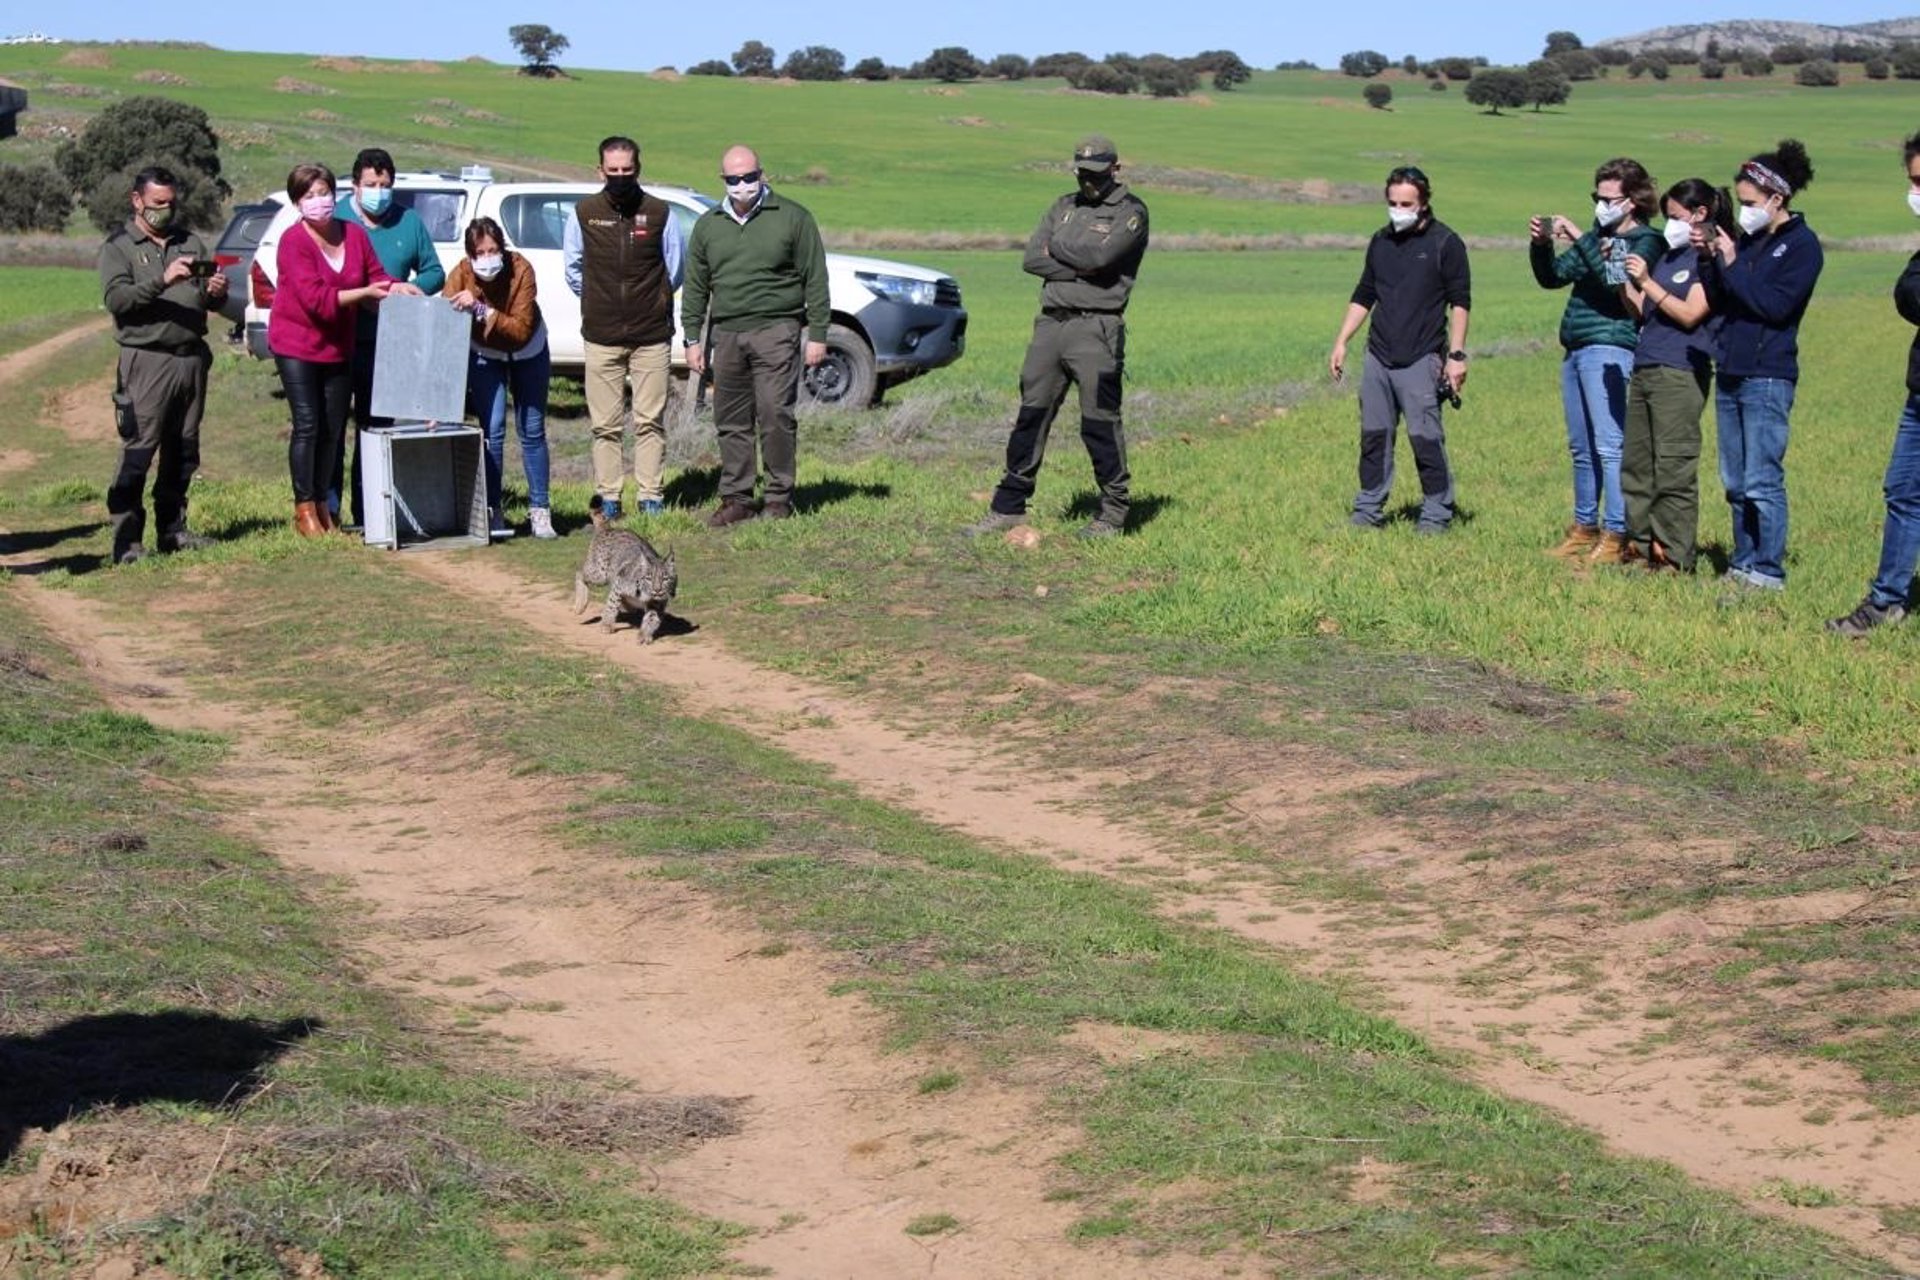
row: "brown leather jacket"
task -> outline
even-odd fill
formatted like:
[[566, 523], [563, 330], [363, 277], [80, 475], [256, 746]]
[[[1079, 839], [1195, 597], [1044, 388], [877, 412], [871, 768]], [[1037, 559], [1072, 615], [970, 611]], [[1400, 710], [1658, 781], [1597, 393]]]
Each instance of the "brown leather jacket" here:
[[480, 281], [474, 273], [470, 259], [461, 259], [449, 272], [442, 296], [470, 292], [487, 305], [485, 317], [472, 322], [472, 340], [476, 346], [511, 355], [525, 348], [541, 328], [542, 319], [538, 301], [534, 267], [522, 256], [510, 250], [503, 252], [504, 267], [492, 281]]

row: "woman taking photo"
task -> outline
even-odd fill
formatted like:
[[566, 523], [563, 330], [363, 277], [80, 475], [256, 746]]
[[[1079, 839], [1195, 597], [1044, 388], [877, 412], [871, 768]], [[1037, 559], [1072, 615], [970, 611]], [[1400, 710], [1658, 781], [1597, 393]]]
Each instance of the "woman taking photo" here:
[[390, 293], [419, 294], [417, 287], [391, 281], [362, 228], [335, 218], [335, 175], [323, 164], [302, 164], [290, 172], [287, 195], [300, 211], [300, 221], [282, 236], [276, 254], [278, 281], [268, 327], [268, 341], [284, 388], [290, 411], [289, 466], [294, 502], [294, 526], [302, 536], [313, 536], [335, 528], [324, 495], [342, 440], [352, 393], [351, 365], [359, 307], [376, 305]]
[[[1625, 551], [1625, 510], [1620, 488], [1620, 469], [1627, 391], [1640, 326], [1626, 294], [1625, 260], [1633, 254], [1652, 262], [1662, 250], [1661, 237], [1646, 225], [1657, 207], [1652, 179], [1639, 163], [1620, 157], [1601, 165], [1594, 174], [1594, 225], [1582, 234], [1567, 218], [1546, 214], [1530, 219], [1530, 262], [1537, 282], [1546, 289], [1572, 288], [1558, 334], [1564, 350], [1561, 383], [1573, 477], [1573, 522], [1562, 542], [1546, 554], [1598, 563], [1619, 562]], [[1555, 240], [1572, 242], [1555, 257]]]
[[1712, 326], [1705, 288], [1700, 279], [1698, 240], [1715, 230], [1727, 215], [1722, 195], [1702, 178], [1689, 178], [1673, 186], [1663, 197], [1665, 252], [1651, 262], [1635, 254], [1625, 260], [1630, 298], [1638, 300], [1642, 323], [1628, 394], [1620, 480], [1625, 505], [1627, 560], [1644, 563], [1651, 569], [1693, 572], [1698, 520], [1698, 465], [1701, 443], [1700, 421], [1712, 375]]
[[465, 228], [465, 257], [451, 271], [445, 288], [454, 306], [472, 314], [471, 353], [468, 377], [468, 400], [485, 433], [488, 500], [493, 531], [509, 534], [501, 513], [507, 395], [510, 389], [530, 505], [529, 524], [534, 538], [555, 538], [549, 507], [549, 457], [544, 425], [547, 405], [550, 359], [533, 266], [523, 257], [504, 248], [504, 232], [494, 219], [480, 216]]
[[1734, 584], [1772, 590], [1784, 588], [1788, 516], [1784, 463], [1798, 375], [1797, 331], [1824, 263], [1819, 240], [1789, 203], [1815, 176], [1805, 148], [1799, 141], [1783, 140], [1775, 151], [1757, 156], [1740, 167], [1734, 187], [1738, 240], [1719, 227], [1708, 237], [1702, 263], [1712, 309], [1721, 317], [1717, 345], [1716, 409], [1720, 473], [1732, 516], [1732, 546], [1727, 576]]

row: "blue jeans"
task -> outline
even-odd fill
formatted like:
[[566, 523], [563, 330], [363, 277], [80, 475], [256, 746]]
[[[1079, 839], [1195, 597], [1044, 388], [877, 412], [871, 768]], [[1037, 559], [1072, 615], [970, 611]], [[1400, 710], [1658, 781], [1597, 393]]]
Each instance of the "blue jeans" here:
[[1882, 607], [1907, 604], [1920, 557], [1920, 395], [1910, 395], [1899, 422], [1884, 483], [1887, 512], [1885, 520], [1880, 564], [1868, 596], [1873, 603]]
[[1797, 388], [1792, 380], [1721, 375], [1717, 381], [1716, 404], [1719, 467], [1731, 515], [1732, 543], [1729, 572], [1768, 587], [1781, 587], [1785, 581], [1784, 562], [1788, 530], [1788, 503], [1783, 469], [1789, 434], [1789, 418]]
[[1628, 391], [1634, 357], [1631, 349], [1607, 345], [1591, 345], [1570, 350], [1562, 362], [1562, 391], [1573, 474], [1573, 519], [1576, 524], [1587, 526], [1603, 525], [1607, 531], [1625, 534], [1625, 504], [1620, 483], [1621, 460]]
[[488, 502], [490, 508], [500, 508], [505, 444], [506, 399], [510, 387], [515, 409], [518, 440], [527, 479], [530, 507], [549, 507], [549, 455], [545, 429], [551, 354], [545, 344], [536, 355], [505, 360], [474, 356], [470, 364], [468, 392], [472, 408], [485, 433]]

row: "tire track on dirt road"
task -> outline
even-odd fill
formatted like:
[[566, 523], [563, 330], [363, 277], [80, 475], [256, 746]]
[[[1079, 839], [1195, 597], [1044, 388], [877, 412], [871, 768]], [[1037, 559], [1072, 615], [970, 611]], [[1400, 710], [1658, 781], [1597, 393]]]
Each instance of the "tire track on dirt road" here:
[[[988, 1081], [969, 1069], [961, 1089], [922, 1095], [916, 1086], [930, 1072], [955, 1065], [927, 1053], [882, 1051], [889, 1021], [858, 998], [828, 995], [838, 976], [801, 948], [778, 949], [742, 914], [722, 910], [692, 887], [637, 875], [631, 861], [553, 846], [550, 831], [568, 800], [474, 744], [462, 753], [458, 725], [421, 724], [400, 732], [330, 730], [325, 743], [288, 717], [207, 697], [185, 675], [212, 660], [192, 623], [197, 614], [220, 607], [217, 588], [192, 580], [137, 620], [37, 582], [0, 586], [72, 651], [111, 706], [170, 729], [220, 733], [235, 745], [206, 788], [231, 804], [226, 825], [285, 865], [342, 882], [369, 913], [357, 944], [376, 980], [445, 1006], [463, 1006], [539, 1061], [614, 1074], [651, 1093], [741, 1098], [744, 1129], [658, 1162], [659, 1192], [683, 1206], [755, 1228], [735, 1256], [774, 1275], [804, 1278], [930, 1276], [1094, 1280], [1217, 1276], [1220, 1262], [1132, 1257], [1117, 1245], [1068, 1241], [1078, 1211], [1046, 1200], [1051, 1164], [1077, 1137], [1043, 1116], [1046, 1088]], [[959, 1219], [958, 1232], [909, 1236], [912, 1220], [944, 1214]]]
[[[1384, 996], [1389, 1011], [1437, 1045], [1467, 1057], [1475, 1079], [1509, 1096], [1544, 1105], [1599, 1133], [1619, 1150], [1669, 1161], [1705, 1184], [1733, 1191], [1758, 1209], [1823, 1229], [1912, 1270], [1920, 1270], [1920, 1241], [1887, 1232], [1877, 1213], [1883, 1207], [1912, 1206], [1920, 1195], [1920, 1116], [1887, 1117], [1874, 1110], [1850, 1070], [1801, 1058], [1744, 1053], [1736, 1063], [1706, 1045], [1648, 1045], [1634, 1018], [1594, 1019], [1585, 1006], [1590, 993], [1537, 992], [1518, 1006], [1512, 989], [1478, 995], [1457, 981], [1496, 948], [1396, 927], [1391, 943], [1342, 919], [1341, 909], [1219, 875], [1163, 839], [1105, 818], [1098, 771], [1026, 770], [959, 734], [911, 732], [847, 696], [735, 657], [710, 630], [641, 646], [626, 627], [610, 635], [570, 613], [567, 591], [534, 583], [477, 553], [403, 556], [402, 563], [419, 576], [462, 593], [493, 613], [681, 694], [685, 713], [731, 723], [799, 756], [825, 765], [864, 793], [959, 831], [1050, 860], [1067, 869], [1125, 878], [1147, 870], [1177, 879], [1182, 889], [1170, 913], [1205, 905], [1226, 929], [1296, 956], [1314, 973], [1363, 973]], [[1613, 953], [1612, 987], [1636, 1010], [1671, 998], [1672, 991], [1654, 988], [1627, 957], [1645, 953], [1662, 928], [1681, 938], [1710, 924], [1690, 911], [1623, 926], [1616, 937], [1582, 937], [1579, 945]], [[1838, 1205], [1800, 1209], [1766, 1192], [1783, 1181], [1822, 1186], [1844, 1200]], [[1543, 928], [1497, 900], [1483, 904], [1490, 937]], [[1488, 1050], [1488, 1028], [1519, 1029], [1532, 1052], [1523, 1058]], [[1303, 781], [1293, 817], [1311, 816], [1316, 785]], [[1742, 1083], [1756, 1076], [1785, 1087], [1784, 1101]], [[1382, 879], [1423, 870], [1404, 861], [1375, 869]], [[1831, 1117], [1808, 1122], [1816, 1101]], [[1331, 847], [1329, 859], [1357, 854]]]

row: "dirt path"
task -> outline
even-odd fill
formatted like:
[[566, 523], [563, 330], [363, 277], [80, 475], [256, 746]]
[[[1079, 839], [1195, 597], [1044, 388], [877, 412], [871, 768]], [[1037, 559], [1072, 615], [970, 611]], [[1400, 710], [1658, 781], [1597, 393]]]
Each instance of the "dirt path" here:
[[0, 385], [15, 380], [32, 368], [72, 344], [107, 328], [110, 322], [105, 316], [69, 329], [9, 355], [0, 358]]
[[[964, 832], [1083, 871], [1131, 878], [1144, 869], [1180, 879], [1179, 911], [1209, 906], [1221, 924], [1253, 940], [1292, 951], [1314, 971], [1365, 974], [1405, 1024], [1472, 1061], [1475, 1076], [1507, 1095], [1541, 1103], [1600, 1133], [1620, 1150], [1670, 1161], [1705, 1183], [1735, 1191], [1761, 1208], [1818, 1226], [1909, 1268], [1920, 1268], [1920, 1248], [1883, 1230], [1877, 1208], [1914, 1203], [1920, 1183], [1920, 1115], [1890, 1120], [1868, 1107], [1851, 1072], [1801, 1059], [1743, 1055], [1737, 1064], [1701, 1045], [1647, 1046], [1638, 1017], [1592, 1018], [1593, 991], [1568, 992], [1548, 973], [1529, 986], [1476, 994], [1462, 988], [1461, 975], [1495, 959], [1501, 940], [1521, 932], [1550, 947], [1555, 929], [1582, 926], [1508, 916], [1499, 900], [1484, 902], [1487, 943], [1448, 940], [1430, 922], [1401, 925], [1392, 938], [1345, 927], [1341, 910], [1301, 900], [1277, 901], [1272, 889], [1188, 860], [1164, 840], [1099, 816], [1100, 775], [1022, 771], [964, 738], [910, 734], [847, 697], [738, 659], [706, 632], [641, 647], [628, 629], [604, 636], [593, 622], [572, 617], [564, 590], [531, 585], [483, 555], [422, 556], [405, 561], [422, 576], [458, 590], [537, 632], [680, 692], [688, 714], [724, 720], [830, 768], [868, 794]], [[1646, 974], [1647, 954], [1724, 934], [1766, 917], [1729, 918], [1735, 907], [1719, 904], [1708, 916], [1685, 910], [1578, 938], [1580, 948], [1616, 957], [1604, 989], [1635, 1011], [1672, 998]], [[1381, 840], [1391, 856], [1363, 848], [1329, 849], [1329, 858], [1350, 857], [1388, 880], [1458, 874], [1422, 866], [1417, 841]], [[1263, 815], [1275, 823], [1301, 819], [1328, 798], [1319, 770], [1263, 788]], [[1791, 1209], [1765, 1191], [1782, 1180], [1828, 1188], [1847, 1203], [1820, 1209]], [[1850, 903], [1784, 899], [1755, 908], [1787, 918], [1844, 911]], [[1524, 1039], [1524, 1055], [1488, 1051], [1490, 1028]], [[741, 688], [754, 689], [751, 707], [738, 705]]]
[[[201, 696], [181, 675], [196, 665], [195, 612], [214, 606], [211, 591], [180, 593], [166, 612], [126, 624], [74, 593], [21, 584], [9, 591], [75, 652], [112, 706], [172, 728], [220, 732], [237, 745], [211, 787], [234, 804], [237, 831], [287, 865], [338, 879], [367, 910], [368, 962], [382, 980], [475, 1013], [540, 1060], [615, 1074], [652, 1093], [743, 1098], [744, 1130], [659, 1164], [660, 1190], [678, 1203], [758, 1228], [737, 1256], [778, 1276], [1205, 1277], [1217, 1266], [1131, 1259], [1112, 1247], [1074, 1247], [1065, 1236], [1077, 1214], [1045, 1199], [1048, 1166], [1070, 1138], [1039, 1117], [1044, 1090], [968, 1081], [952, 1093], [918, 1094], [917, 1081], [945, 1064], [924, 1054], [883, 1052], [884, 1021], [860, 1001], [826, 994], [837, 977], [798, 949], [759, 954], [769, 939], [685, 886], [634, 875], [631, 863], [550, 850], [548, 830], [566, 799], [513, 773], [513, 762], [484, 754], [449, 759], [450, 732], [332, 734], [323, 747], [296, 724]], [[955, 1234], [906, 1235], [912, 1220], [947, 1213], [964, 1225]]]

